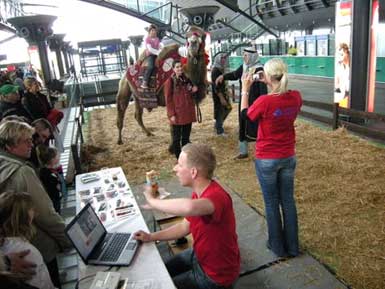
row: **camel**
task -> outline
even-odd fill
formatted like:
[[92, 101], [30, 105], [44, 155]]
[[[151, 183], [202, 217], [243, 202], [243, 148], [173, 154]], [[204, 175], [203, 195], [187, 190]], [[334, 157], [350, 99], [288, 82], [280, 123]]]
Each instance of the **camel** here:
[[[190, 27], [190, 29], [187, 33], [187, 58], [181, 63], [184, 63], [184, 71], [194, 85], [198, 86], [198, 90], [194, 97], [198, 104], [206, 95], [207, 85], [207, 81], [206, 77], [207, 73], [207, 65], [206, 56], [204, 48], [205, 40], [205, 32], [201, 29], [197, 27]], [[122, 132], [125, 114], [131, 96], [132, 94], [135, 102], [135, 118], [144, 133], [148, 136], [152, 136], [153, 135], [145, 126], [143, 122], [143, 112], [144, 108], [139, 101], [138, 92], [131, 78], [127, 75], [133, 67], [129, 67], [127, 73], [121, 79], [119, 83], [119, 87], [116, 99], [118, 115], [117, 114], [118, 144], [122, 144]], [[164, 70], [164, 65], [170, 66], [170, 59], [165, 59], [173, 53], [173, 57], [178, 58], [179, 56], [175, 57], [180, 47], [176, 44], [168, 46], [164, 47], [157, 58], [156, 64], [158, 68], [162, 64]], [[157, 101], [159, 106], [165, 106], [163, 87], [164, 81], [156, 92]], [[169, 72], [168, 77], [171, 77], [171, 72]], [[152, 107], [147, 110], [151, 111]]]

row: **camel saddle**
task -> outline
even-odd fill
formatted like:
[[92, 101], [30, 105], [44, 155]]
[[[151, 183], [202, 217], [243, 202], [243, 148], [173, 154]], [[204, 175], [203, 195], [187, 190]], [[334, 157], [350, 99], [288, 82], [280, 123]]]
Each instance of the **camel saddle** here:
[[155, 108], [160, 105], [165, 107], [164, 98], [162, 100], [158, 97], [159, 93], [163, 86], [166, 80], [171, 77], [172, 73], [173, 73], [172, 64], [175, 59], [180, 59], [180, 57], [177, 50], [171, 50], [161, 59], [157, 59], [155, 66], [156, 66], [148, 84], [148, 88], [142, 88], [141, 85], [143, 81], [143, 76], [147, 68], [146, 61], [129, 66], [126, 75], [126, 77], [130, 84], [138, 100], [139, 104], [142, 108], [151, 109]]

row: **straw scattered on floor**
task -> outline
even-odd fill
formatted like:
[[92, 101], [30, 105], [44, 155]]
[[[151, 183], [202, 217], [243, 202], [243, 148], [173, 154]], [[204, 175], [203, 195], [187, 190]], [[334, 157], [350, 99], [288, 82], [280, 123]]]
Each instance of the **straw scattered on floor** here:
[[[297, 149], [296, 196], [300, 230], [301, 247], [323, 262], [341, 278], [354, 288], [365, 289], [385, 289], [385, 148], [377, 146], [351, 135], [345, 130], [330, 131], [303, 120], [298, 120], [296, 124], [297, 134]], [[152, 169], [158, 170], [163, 178], [170, 177], [176, 160], [167, 150], [170, 139], [170, 134], [165, 109], [159, 108], [150, 113], [144, 113], [144, 123], [156, 135], [148, 138], [141, 130], [134, 118], [134, 106], [130, 105], [127, 111], [125, 122], [123, 145], [117, 145], [116, 109], [96, 110], [91, 113], [89, 120], [89, 134], [85, 150], [89, 163], [89, 170], [95, 170], [105, 167], [122, 166], [130, 184], [144, 183], [145, 172]], [[216, 175], [243, 198], [246, 202], [263, 214], [264, 206], [251, 157], [245, 160], [236, 161], [232, 158], [237, 152], [238, 123], [237, 118], [237, 105], [233, 104], [233, 110], [225, 123], [226, 137], [215, 137], [211, 99], [206, 99], [201, 106], [204, 122], [194, 125], [191, 137], [192, 142], [203, 142], [211, 145], [217, 154], [218, 166]], [[249, 155], [253, 156], [254, 148], [250, 144]]]

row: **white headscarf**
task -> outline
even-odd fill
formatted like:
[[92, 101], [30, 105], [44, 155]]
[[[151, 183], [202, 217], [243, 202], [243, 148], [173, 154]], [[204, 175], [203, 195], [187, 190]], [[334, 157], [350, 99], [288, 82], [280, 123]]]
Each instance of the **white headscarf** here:
[[264, 66], [260, 63], [259, 56], [259, 55], [257, 51], [254, 47], [248, 47], [243, 50], [243, 53], [248, 53], [249, 57], [249, 64], [243, 63], [243, 74], [252, 70], [254, 70], [259, 67], [263, 67]]
[[215, 67], [221, 70], [224, 70], [227, 64], [228, 59], [227, 58], [225, 63], [222, 62], [223, 57], [229, 58], [228, 57], [226, 53], [218, 53], [215, 57], [213, 63], [213, 68]]

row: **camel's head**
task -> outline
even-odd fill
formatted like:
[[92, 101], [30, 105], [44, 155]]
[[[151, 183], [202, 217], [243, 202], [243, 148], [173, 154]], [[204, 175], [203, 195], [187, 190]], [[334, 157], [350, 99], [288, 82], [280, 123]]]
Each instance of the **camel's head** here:
[[188, 54], [191, 56], [198, 56], [201, 49], [203, 49], [205, 42], [204, 44], [205, 38], [205, 32], [201, 29], [197, 27], [192, 26], [187, 33], [187, 38]]

